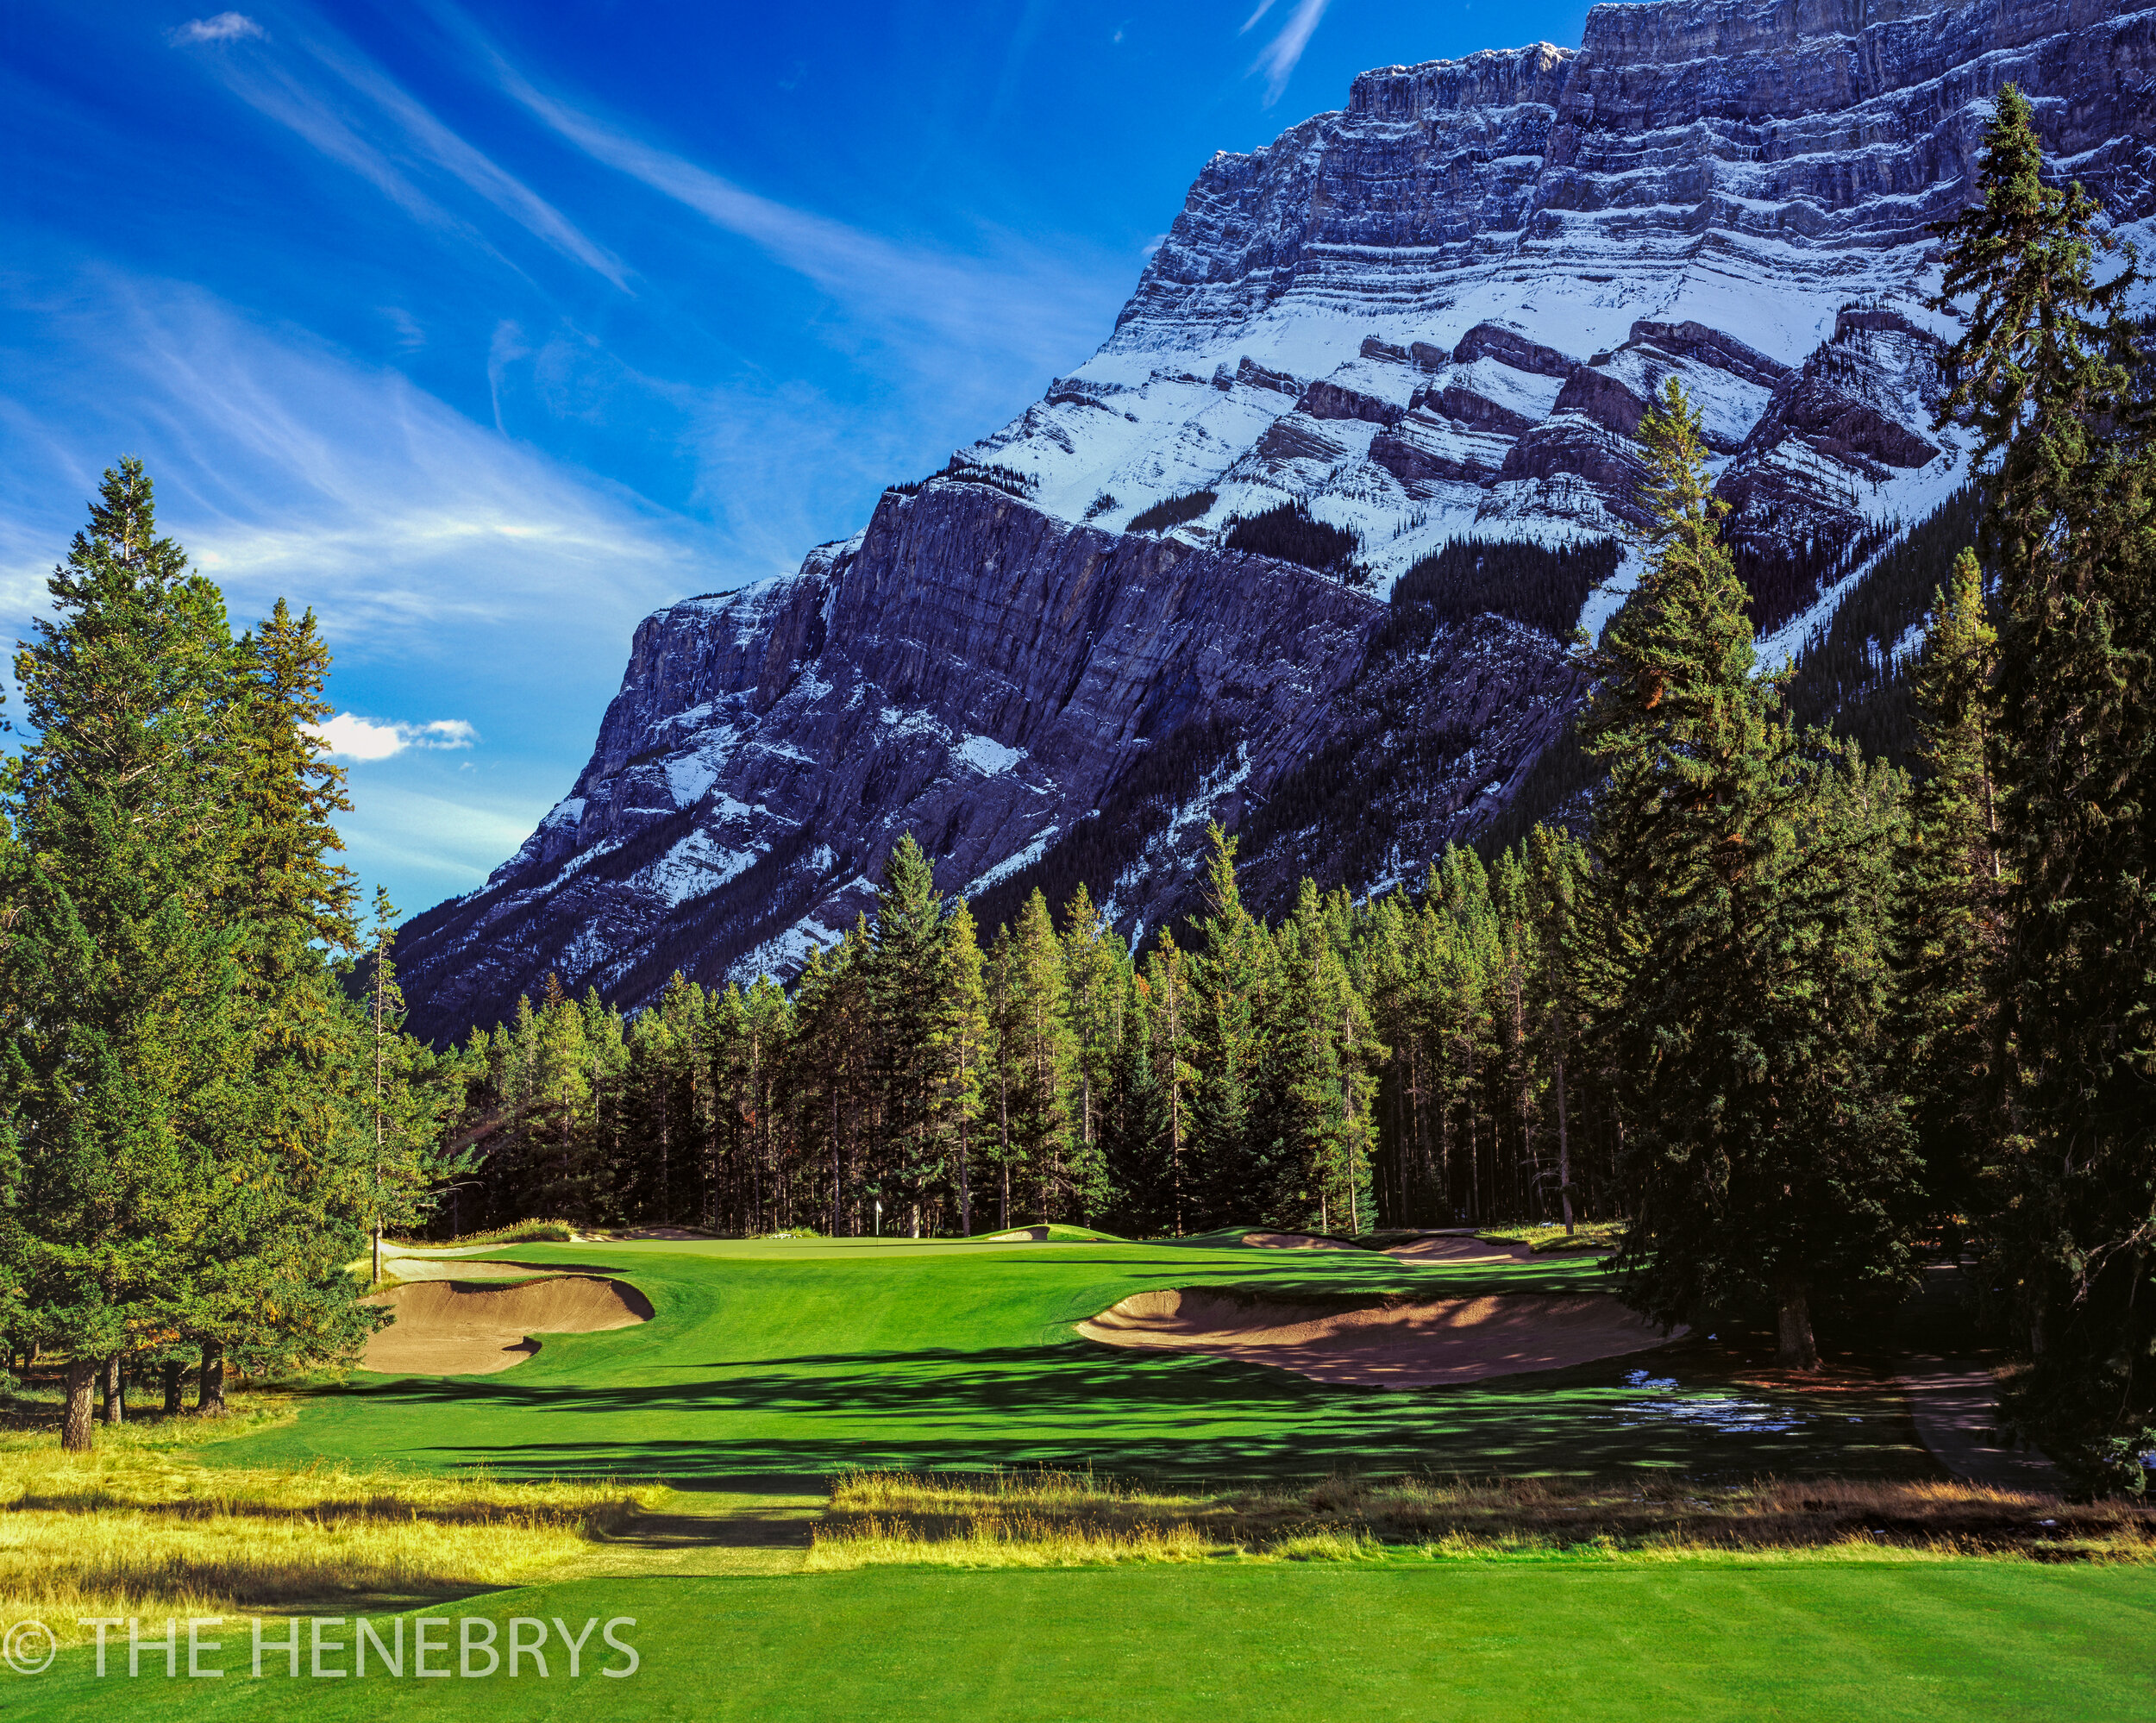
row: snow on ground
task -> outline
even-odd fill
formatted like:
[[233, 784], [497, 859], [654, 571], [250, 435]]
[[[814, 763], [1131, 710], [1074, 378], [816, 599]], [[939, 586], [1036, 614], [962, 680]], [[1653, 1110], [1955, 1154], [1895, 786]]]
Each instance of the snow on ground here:
[[764, 974], [796, 974], [812, 949], [829, 948], [839, 943], [843, 936], [824, 926], [812, 914], [743, 955], [728, 970], [729, 980], [745, 986]]
[[981, 874], [964, 887], [959, 895], [969, 898], [1012, 875], [1040, 859], [1058, 834], [1059, 827], [1051, 825], [1032, 839], [1025, 848], [1009, 855]]
[[662, 898], [670, 908], [717, 889], [753, 864], [763, 852], [760, 846], [735, 850], [721, 846], [706, 830], [699, 829], [679, 841], [663, 855], [637, 874], [636, 883]]
[[993, 776], [1009, 769], [1027, 757], [1025, 750], [1009, 747], [985, 736], [968, 734], [952, 749], [953, 755], [985, 776]]

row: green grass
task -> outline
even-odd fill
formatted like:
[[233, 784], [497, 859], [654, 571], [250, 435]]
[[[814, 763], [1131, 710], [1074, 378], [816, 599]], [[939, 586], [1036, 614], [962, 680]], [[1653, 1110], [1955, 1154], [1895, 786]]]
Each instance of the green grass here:
[[1716, 1718], [2096, 1723], [2148, 1717], [2156, 1702], [2147, 1646], [2156, 1642], [2156, 1583], [2143, 1569], [2051, 1569], [2014, 1563], [1782, 1565], [1707, 1562], [1660, 1569], [1468, 1561], [967, 1573], [879, 1570], [778, 1579], [586, 1581], [477, 1601], [433, 1613], [564, 1620], [631, 1616], [642, 1667], [625, 1680], [595, 1676], [596, 1632], [580, 1677], [456, 1680], [291, 1680], [273, 1660], [262, 1681], [249, 1680], [247, 1628], [224, 1629], [233, 1680], [126, 1679], [124, 1647], [103, 1683], [89, 1676], [89, 1654], [70, 1651], [43, 1676], [0, 1676], [0, 1701], [15, 1718], [94, 1718], [122, 1701], [133, 1717], [376, 1719], [817, 1720], [1200, 1720], [1206, 1723], [1308, 1715], [1495, 1723]]
[[[485, 1464], [505, 1476], [666, 1477], [686, 1487], [805, 1488], [846, 1468], [924, 1469], [1083, 1462], [1124, 1475], [1315, 1476], [1336, 1469], [1591, 1472], [1639, 1466], [1742, 1475], [1837, 1471], [1919, 1476], [1933, 1470], [1890, 1393], [1821, 1398], [1732, 1388], [1727, 1358], [1694, 1343], [1623, 1361], [1426, 1392], [1328, 1387], [1268, 1367], [1184, 1356], [1118, 1351], [1078, 1338], [1070, 1325], [1145, 1288], [1238, 1285], [1299, 1300], [1589, 1289], [1604, 1284], [1594, 1261], [1566, 1257], [1450, 1269], [1359, 1251], [1214, 1250], [1182, 1244], [1011, 1244], [815, 1240], [525, 1246], [498, 1255], [624, 1275], [652, 1299], [656, 1319], [639, 1328], [548, 1339], [536, 1358], [496, 1375], [460, 1380], [366, 1378], [308, 1395], [298, 1423], [214, 1451], [235, 1464], [299, 1464], [317, 1457], [440, 1469]], [[1642, 1390], [1624, 1379], [1644, 1364], [1677, 1389]], [[1789, 1430], [1745, 1427], [1745, 1407], [1781, 1415]]]
[[[1356, 1251], [1274, 1251], [1184, 1243], [801, 1240], [517, 1245], [500, 1258], [622, 1275], [647, 1293], [657, 1316], [640, 1328], [549, 1338], [536, 1358], [499, 1375], [460, 1380], [362, 1378], [297, 1393], [298, 1417], [188, 1451], [208, 1467], [392, 1466], [426, 1475], [484, 1464], [495, 1478], [670, 1479], [679, 1488], [636, 1547], [606, 1548], [539, 1585], [433, 1606], [439, 1615], [634, 1618], [644, 1666], [630, 1679], [342, 1680], [249, 1680], [246, 1623], [227, 1624], [224, 1680], [129, 1681], [123, 1702], [145, 1718], [498, 1719], [1197, 1719], [1275, 1718], [1313, 1709], [1358, 1718], [2112, 1719], [2150, 1714], [2156, 1577], [2150, 1569], [1836, 1550], [1620, 1560], [1592, 1547], [1485, 1554], [1451, 1543], [1383, 1545], [1351, 1526], [1319, 1525], [1255, 1557], [1045, 1569], [886, 1566], [809, 1573], [804, 1497], [846, 1469], [956, 1469], [1075, 1463], [1157, 1482], [1307, 1480], [1336, 1471], [1596, 1476], [1622, 1495], [1628, 1475], [1933, 1476], [1893, 1391], [1851, 1370], [1814, 1389], [1756, 1385], [1727, 1350], [1700, 1341], [1575, 1369], [1412, 1392], [1331, 1388], [1264, 1367], [1094, 1346], [1070, 1326], [1131, 1292], [1162, 1287], [1242, 1287], [1297, 1302], [1593, 1289], [1607, 1283], [1597, 1262], [1566, 1256], [1466, 1267]], [[125, 1680], [124, 1635], [103, 1683], [72, 1645], [41, 1676], [0, 1675], [0, 1707], [27, 1719], [104, 1715]]]

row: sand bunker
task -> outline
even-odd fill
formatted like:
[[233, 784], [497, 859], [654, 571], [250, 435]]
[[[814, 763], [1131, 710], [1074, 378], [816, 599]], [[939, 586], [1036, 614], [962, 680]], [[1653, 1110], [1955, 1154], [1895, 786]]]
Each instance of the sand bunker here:
[[1351, 1311], [1257, 1302], [1205, 1291], [1155, 1291], [1128, 1297], [1077, 1328], [1086, 1338], [1119, 1347], [1199, 1352], [1286, 1369], [1321, 1382], [1407, 1388], [1459, 1383], [1490, 1376], [1567, 1367], [1664, 1344], [1659, 1329], [1606, 1295], [1487, 1297]]
[[653, 1308], [641, 1293], [626, 1284], [608, 1280], [565, 1275], [507, 1288], [472, 1287], [445, 1281], [426, 1281], [398, 1287], [379, 1300], [395, 1311], [396, 1321], [370, 1338], [362, 1357], [364, 1369], [388, 1374], [463, 1375], [490, 1373], [510, 1368], [539, 1350], [533, 1334], [592, 1332], [630, 1326], [650, 1319]]
[[1044, 1224], [999, 1231], [990, 1236], [987, 1242], [1049, 1242], [1051, 1237], [1050, 1228]]
[[1438, 1259], [1464, 1263], [1486, 1263], [1532, 1259], [1534, 1254], [1526, 1245], [1507, 1244], [1455, 1235], [1431, 1235], [1386, 1248], [1382, 1253], [1397, 1257], [1423, 1260]]
[[1303, 1233], [1265, 1231], [1254, 1231], [1243, 1234], [1240, 1242], [1243, 1245], [1264, 1248], [1352, 1250], [1360, 1248], [1338, 1239]]

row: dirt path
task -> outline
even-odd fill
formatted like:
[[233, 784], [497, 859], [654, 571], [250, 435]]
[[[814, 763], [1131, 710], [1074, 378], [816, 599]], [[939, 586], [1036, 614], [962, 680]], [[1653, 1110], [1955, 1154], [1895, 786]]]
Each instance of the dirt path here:
[[1960, 1480], [1996, 1488], [2058, 1493], [2065, 1482], [2055, 1463], [2037, 1450], [2014, 1449], [1996, 1434], [1997, 1383], [1989, 1369], [1973, 1359], [1930, 1357], [1914, 1358], [1900, 1376], [1919, 1435], [1933, 1456]]

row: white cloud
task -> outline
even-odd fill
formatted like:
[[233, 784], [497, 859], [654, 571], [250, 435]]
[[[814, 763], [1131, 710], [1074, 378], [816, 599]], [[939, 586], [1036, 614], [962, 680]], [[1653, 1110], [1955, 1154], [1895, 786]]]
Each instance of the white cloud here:
[[315, 608], [339, 654], [422, 661], [447, 651], [461, 630], [508, 628], [531, 660], [614, 670], [633, 622], [674, 596], [727, 585], [706, 529], [467, 419], [396, 372], [368, 368], [289, 330], [272, 335], [197, 289], [87, 271], [48, 283], [17, 280], [0, 306], [20, 335], [8, 358], [14, 400], [0, 404], [0, 429], [11, 457], [0, 469], [0, 594], [16, 606], [32, 601], [113, 451], [141, 454], [157, 480], [161, 520], [225, 592], [236, 616], [261, 615], [279, 595]]
[[391, 758], [411, 749], [448, 749], [469, 748], [479, 740], [474, 728], [465, 720], [451, 719], [417, 724], [398, 722], [379, 723], [349, 713], [337, 713], [325, 723], [319, 735], [323, 751], [333, 757], [356, 761], [372, 761]]
[[[1253, 69], [1264, 71], [1268, 74], [1267, 105], [1278, 100], [1326, 9], [1330, 0], [1300, 0], [1285, 26], [1260, 55]], [[1269, 11], [1273, 0], [1263, 0], [1242, 28], [1245, 32]]]
[[1075, 267], [1069, 254], [1018, 243], [977, 255], [895, 241], [830, 217], [771, 199], [542, 92], [496, 54], [494, 61], [503, 90], [584, 153], [703, 216], [718, 227], [751, 242], [854, 311], [883, 325], [924, 329], [965, 351], [993, 348], [1052, 371], [1073, 366], [1098, 343], [1101, 306], [1091, 268]]
[[257, 22], [239, 12], [228, 10], [205, 19], [191, 21], [169, 33], [174, 44], [187, 45], [248, 39], [266, 39], [266, 34]]
[[403, 763], [373, 776], [360, 796], [358, 811], [339, 821], [348, 862], [369, 879], [390, 874], [407, 911], [432, 900], [426, 893], [447, 895], [475, 887], [526, 839], [560, 791], [556, 781], [512, 787], [457, 780], [454, 793], [442, 793], [439, 781], [423, 775], [410, 784], [396, 781]]
[[[216, 63], [215, 72], [235, 95], [373, 185], [413, 218], [490, 249], [477, 231], [419, 187], [411, 171], [445, 175], [489, 203], [546, 244], [626, 291], [628, 275], [619, 260], [589, 239], [560, 211], [455, 132], [357, 50], [324, 32], [299, 39], [302, 54]], [[241, 34], [263, 34], [249, 20], [231, 13], [185, 27], [187, 41], [220, 40]], [[328, 71], [336, 83], [323, 88], [317, 71]], [[232, 20], [244, 29], [223, 28]]]

